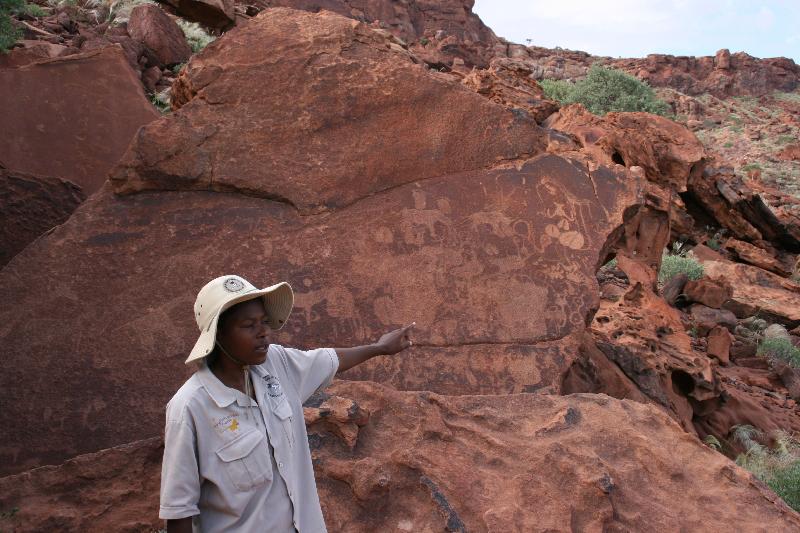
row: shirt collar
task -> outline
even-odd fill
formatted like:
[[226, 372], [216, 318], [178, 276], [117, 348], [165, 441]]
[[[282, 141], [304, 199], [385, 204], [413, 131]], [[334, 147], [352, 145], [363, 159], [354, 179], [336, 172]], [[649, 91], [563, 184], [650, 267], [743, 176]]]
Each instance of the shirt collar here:
[[206, 391], [219, 408], [223, 408], [230, 405], [235, 401], [239, 406], [246, 407], [257, 405], [251, 399], [223, 384], [209, 369], [207, 364], [203, 364], [197, 373], [200, 380]]

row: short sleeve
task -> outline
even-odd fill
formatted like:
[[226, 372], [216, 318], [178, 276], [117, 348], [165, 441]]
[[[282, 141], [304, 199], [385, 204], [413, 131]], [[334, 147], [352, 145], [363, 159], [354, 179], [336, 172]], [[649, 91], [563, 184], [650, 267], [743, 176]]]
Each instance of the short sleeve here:
[[200, 514], [198, 506], [200, 495], [200, 478], [198, 465], [195, 433], [190, 421], [178, 421], [168, 420], [165, 429], [165, 441], [161, 480], [160, 507], [159, 518], [164, 519], [180, 519]]
[[334, 348], [322, 348], [308, 351], [304, 351], [292, 348], [283, 348], [288, 372], [290, 377], [296, 386], [301, 402], [305, 402], [312, 394], [320, 388], [330, 384], [338, 369], [339, 360]]

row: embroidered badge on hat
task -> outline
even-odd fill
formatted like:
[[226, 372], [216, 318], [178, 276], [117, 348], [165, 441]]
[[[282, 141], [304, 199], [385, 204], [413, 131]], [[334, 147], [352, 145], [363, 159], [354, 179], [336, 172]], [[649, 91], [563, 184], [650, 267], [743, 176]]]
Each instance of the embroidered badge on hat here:
[[244, 285], [239, 279], [233, 278], [229, 278], [224, 282], [223, 286], [227, 291], [232, 292], [238, 292], [244, 289]]

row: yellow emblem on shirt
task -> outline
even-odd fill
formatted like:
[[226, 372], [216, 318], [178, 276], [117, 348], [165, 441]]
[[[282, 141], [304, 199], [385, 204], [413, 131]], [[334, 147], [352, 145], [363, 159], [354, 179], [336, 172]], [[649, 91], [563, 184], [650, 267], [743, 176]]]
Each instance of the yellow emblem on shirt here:
[[231, 420], [230, 424], [227, 429], [229, 429], [231, 431], [236, 431], [238, 428], [239, 424], [237, 419], [235, 418]]

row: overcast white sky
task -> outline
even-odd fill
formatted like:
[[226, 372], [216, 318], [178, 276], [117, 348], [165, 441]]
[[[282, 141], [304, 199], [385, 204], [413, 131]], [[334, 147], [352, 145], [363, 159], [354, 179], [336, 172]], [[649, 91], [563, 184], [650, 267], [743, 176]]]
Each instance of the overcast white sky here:
[[499, 36], [518, 43], [527, 44], [526, 39], [531, 39], [530, 44], [548, 47], [560, 47], [613, 57], [642, 57], [650, 53], [664, 53], [676, 55], [713, 55], [719, 48], [729, 48], [731, 52], [744, 51], [756, 57], [787, 56], [800, 63], [800, 0], [779, 0], [761, 1], [727, 0], [476, 0], [473, 11]]

